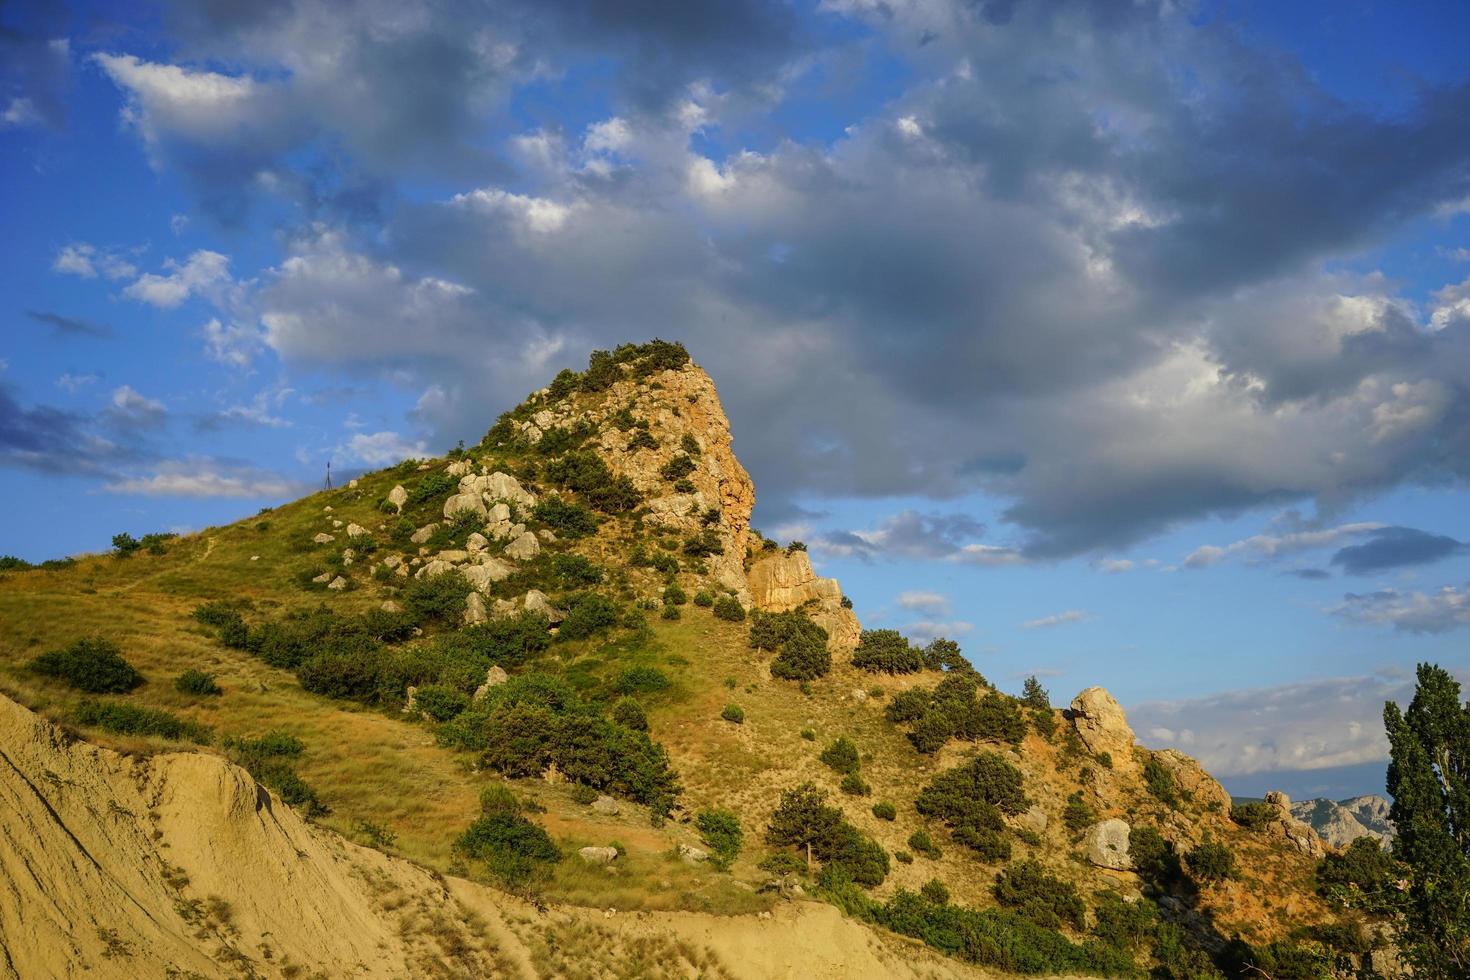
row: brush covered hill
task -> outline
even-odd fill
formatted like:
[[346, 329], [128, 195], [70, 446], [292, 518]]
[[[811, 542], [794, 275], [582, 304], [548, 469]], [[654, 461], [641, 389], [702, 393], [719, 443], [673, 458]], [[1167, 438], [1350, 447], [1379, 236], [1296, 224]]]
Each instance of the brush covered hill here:
[[996, 975], [1319, 977], [1384, 966], [1374, 922], [1317, 894], [1322, 842], [1282, 804], [1239, 806], [1189, 757], [1136, 745], [1122, 710], [1103, 688], [1088, 688], [1061, 711], [1035, 683], [1017, 698], [996, 690], [949, 640], [918, 648], [893, 631], [864, 631], [836, 582], [816, 576], [801, 546], [780, 547], [749, 527], [755, 489], [737, 458], [714, 384], [678, 344], [657, 341], [594, 354], [585, 372], [564, 371], [495, 424], [478, 445], [388, 468], [230, 525], [183, 537], [119, 535], [113, 552], [0, 574], [0, 681], [10, 702], [0, 787], [15, 803], [0, 815], [24, 889], [0, 890], [0, 971], [64, 974], [154, 949], [178, 974], [307, 975], [351, 962], [362, 975], [773, 976]]

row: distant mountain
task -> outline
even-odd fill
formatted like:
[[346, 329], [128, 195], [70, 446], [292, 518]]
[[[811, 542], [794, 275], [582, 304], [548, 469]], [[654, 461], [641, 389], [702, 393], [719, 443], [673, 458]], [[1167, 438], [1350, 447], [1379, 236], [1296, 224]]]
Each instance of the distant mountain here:
[[1294, 816], [1310, 825], [1326, 843], [1340, 847], [1345, 846], [1360, 837], [1369, 836], [1376, 838], [1385, 844], [1393, 838], [1395, 831], [1389, 818], [1390, 804], [1385, 798], [1375, 795], [1366, 795], [1339, 801], [1320, 799], [1302, 801], [1292, 804], [1291, 811]]

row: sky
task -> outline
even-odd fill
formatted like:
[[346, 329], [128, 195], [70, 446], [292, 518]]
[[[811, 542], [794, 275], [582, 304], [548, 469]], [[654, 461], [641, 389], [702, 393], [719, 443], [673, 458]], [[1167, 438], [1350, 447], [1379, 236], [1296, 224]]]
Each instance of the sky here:
[[236, 519], [319, 487], [328, 461], [343, 475], [477, 441], [499, 413], [593, 350], [658, 337], [681, 340], [715, 379], [758, 494], [755, 524], [771, 536], [806, 541], [821, 572], [840, 579], [866, 625], [957, 639], [987, 678], [1012, 691], [1034, 672], [1060, 705], [1091, 684], [1114, 692], [1144, 743], [1195, 754], [1235, 792], [1340, 797], [1383, 790], [1382, 702], [1409, 698], [1415, 663], [1435, 661], [1470, 681], [1470, 65], [1470, 7], [1461, 3], [1040, 0], [732, 0], [281, 0], [101, 3], [4, 1], [0, 24], [0, 551], [35, 560], [106, 548], [112, 533], [195, 529]]

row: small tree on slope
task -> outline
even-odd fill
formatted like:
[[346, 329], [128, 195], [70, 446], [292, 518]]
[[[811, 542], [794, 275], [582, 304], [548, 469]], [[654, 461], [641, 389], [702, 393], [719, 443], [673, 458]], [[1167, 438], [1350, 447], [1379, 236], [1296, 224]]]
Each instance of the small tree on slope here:
[[1470, 975], [1470, 705], [1461, 704], [1459, 684], [1442, 668], [1424, 663], [1418, 666], [1416, 693], [1406, 713], [1393, 702], [1385, 704], [1384, 719], [1391, 750], [1386, 789], [1394, 799], [1391, 815], [1398, 831], [1392, 849], [1408, 870], [1408, 897], [1399, 940], [1418, 978], [1462, 978]]

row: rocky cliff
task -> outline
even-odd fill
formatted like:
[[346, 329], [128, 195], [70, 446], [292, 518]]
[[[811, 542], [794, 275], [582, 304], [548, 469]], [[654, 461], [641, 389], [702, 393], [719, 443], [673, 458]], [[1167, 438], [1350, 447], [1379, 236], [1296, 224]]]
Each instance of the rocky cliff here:
[[1335, 847], [1344, 847], [1360, 837], [1374, 837], [1386, 846], [1393, 838], [1395, 831], [1389, 816], [1390, 803], [1381, 796], [1366, 795], [1340, 801], [1334, 801], [1322, 798], [1291, 803], [1290, 810], [1295, 818], [1309, 824], [1324, 842]]
[[861, 624], [849, 604], [845, 602], [840, 586], [835, 579], [817, 577], [806, 552], [801, 550], [790, 551], [772, 550], [756, 556], [748, 572], [749, 590], [755, 607], [764, 611], [777, 612], [805, 610], [811, 619], [827, 631], [830, 643], [836, 650], [852, 650], [860, 640]]

